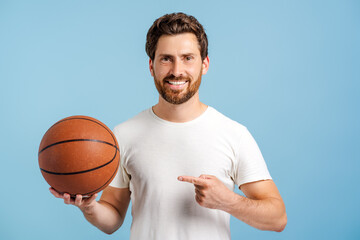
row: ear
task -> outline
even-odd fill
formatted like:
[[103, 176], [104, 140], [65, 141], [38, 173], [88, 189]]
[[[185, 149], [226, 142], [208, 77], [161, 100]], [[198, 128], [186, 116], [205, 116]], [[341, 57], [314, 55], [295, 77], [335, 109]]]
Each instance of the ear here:
[[209, 68], [209, 56], [208, 56], [203, 60], [202, 65], [202, 75], [205, 75], [207, 72]]
[[153, 62], [150, 58], [149, 60], [149, 69], [152, 77], [153, 75], [154, 77], [153, 63]]

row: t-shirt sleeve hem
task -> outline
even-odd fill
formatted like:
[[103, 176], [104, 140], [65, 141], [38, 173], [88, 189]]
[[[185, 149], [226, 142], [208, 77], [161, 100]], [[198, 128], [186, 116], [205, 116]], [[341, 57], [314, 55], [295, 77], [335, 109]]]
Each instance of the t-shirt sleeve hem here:
[[109, 186], [116, 188], [129, 188], [129, 185], [125, 183], [121, 184], [117, 183], [118, 184], [110, 183]]
[[272, 177], [269, 175], [262, 175], [264, 176], [259, 177], [261, 176], [250, 176], [240, 180], [236, 183], [239, 187], [240, 186], [247, 183], [255, 182], [265, 180], [272, 180]]

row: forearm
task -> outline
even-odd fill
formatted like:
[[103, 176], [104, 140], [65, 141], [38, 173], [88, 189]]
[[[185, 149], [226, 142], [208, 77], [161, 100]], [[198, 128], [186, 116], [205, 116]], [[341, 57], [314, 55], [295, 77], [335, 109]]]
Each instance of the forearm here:
[[116, 231], [122, 224], [125, 216], [121, 216], [121, 214], [110, 204], [104, 201], [101, 200], [95, 203], [93, 207], [82, 209], [81, 210], [83, 213], [85, 218], [93, 225], [102, 231], [108, 234], [110, 234]]
[[277, 231], [279, 232], [283, 230], [287, 222], [287, 218], [284, 204], [283, 204], [282, 200], [275, 198], [270, 198], [259, 200], [252, 199], [233, 193], [232, 197], [230, 197], [228, 202], [223, 205], [223, 210], [227, 212], [242, 221], [258, 229], [263, 230]]

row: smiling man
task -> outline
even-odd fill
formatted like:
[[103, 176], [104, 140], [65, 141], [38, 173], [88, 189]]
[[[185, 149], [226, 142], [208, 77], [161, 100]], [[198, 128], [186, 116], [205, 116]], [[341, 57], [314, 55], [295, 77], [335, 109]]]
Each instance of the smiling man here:
[[158, 47], [156, 53], [156, 58], [150, 60], [150, 71], [154, 79], [155, 85], [162, 99], [171, 104], [181, 104], [186, 102], [198, 93], [202, 75], [206, 73], [209, 63], [208, 56], [203, 62], [199, 52], [199, 47], [195, 35], [191, 33], [184, 33], [173, 36], [167, 35], [161, 36], [158, 41]]
[[[258, 146], [246, 127], [230, 119], [199, 100], [199, 91], [202, 75], [206, 74], [209, 68], [208, 45], [207, 37], [202, 26], [194, 17], [182, 13], [166, 14], [155, 21], [147, 33], [146, 51], [149, 57], [149, 68], [159, 95], [158, 103], [131, 119], [115, 127], [114, 131], [119, 143], [121, 162], [118, 172], [112, 183], [103, 192], [100, 200], [96, 201], [96, 195], [84, 200], [79, 194], [74, 201], [68, 194], [59, 194], [54, 189], [50, 189], [55, 196], [64, 199], [65, 204], [73, 204], [80, 208], [87, 220], [104, 232], [111, 233], [115, 231], [122, 225], [130, 200], [132, 204], [132, 214], [131, 239], [217, 239], [221, 240], [230, 239], [230, 215], [256, 228], [263, 230], [282, 231], [287, 223], [284, 203], [270, 175]], [[237, 184], [246, 197], [236, 194], [233, 190]]]

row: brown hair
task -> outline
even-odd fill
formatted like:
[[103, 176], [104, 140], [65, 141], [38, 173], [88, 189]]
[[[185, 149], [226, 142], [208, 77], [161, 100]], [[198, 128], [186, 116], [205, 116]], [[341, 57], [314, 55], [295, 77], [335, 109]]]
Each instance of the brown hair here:
[[207, 36], [202, 25], [199, 23], [195, 17], [179, 12], [181, 13], [177, 13], [167, 14], [155, 20], [153, 24], [148, 31], [147, 35], [146, 46], [145, 45], [147, 55], [149, 56], [151, 60], [154, 60], [158, 39], [163, 35], [172, 35], [184, 33], [194, 33], [198, 41], [200, 53], [203, 61], [208, 55], [208, 43]]

